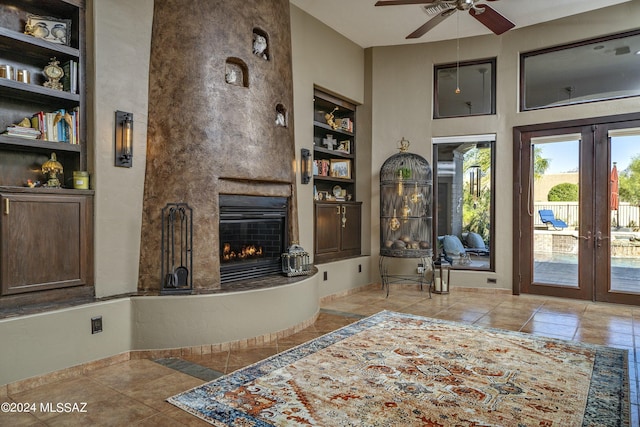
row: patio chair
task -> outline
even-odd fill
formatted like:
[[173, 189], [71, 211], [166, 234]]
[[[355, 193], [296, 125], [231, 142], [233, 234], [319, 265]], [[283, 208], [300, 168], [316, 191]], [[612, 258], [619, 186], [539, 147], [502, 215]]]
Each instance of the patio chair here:
[[489, 250], [485, 247], [479, 247], [473, 248], [465, 247], [457, 236], [453, 235], [446, 235], [438, 238], [442, 245], [443, 254], [444, 259], [451, 264], [459, 264], [469, 260], [468, 255], [484, 256], [489, 256]]
[[542, 222], [548, 226], [551, 225], [554, 230], [561, 230], [569, 226], [563, 221], [555, 218], [554, 214], [552, 210], [539, 210], [539, 214]]

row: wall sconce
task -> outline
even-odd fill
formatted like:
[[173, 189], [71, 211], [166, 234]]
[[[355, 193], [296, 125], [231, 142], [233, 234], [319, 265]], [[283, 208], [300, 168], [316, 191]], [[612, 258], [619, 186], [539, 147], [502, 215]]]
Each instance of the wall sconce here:
[[311, 154], [310, 150], [303, 148], [301, 150], [301, 184], [307, 184], [311, 181], [312, 165], [312, 161]]
[[132, 134], [133, 130], [133, 114], [128, 112], [116, 111], [115, 114], [115, 166], [128, 168], [132, 167], [132, 160], [133, 138]]

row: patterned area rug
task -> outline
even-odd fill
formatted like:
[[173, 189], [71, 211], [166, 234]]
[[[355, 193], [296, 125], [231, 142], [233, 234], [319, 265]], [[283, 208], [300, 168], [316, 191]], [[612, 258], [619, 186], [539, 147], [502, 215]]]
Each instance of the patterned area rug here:
[[620, 349], [538, 337], [521, 333], [486, 328], [398, 313], [384, 311], [292, 349], [170, 398], [169, 402], [217, 426], [571, 426], [629, 426], [629, 391], [626, 352]]

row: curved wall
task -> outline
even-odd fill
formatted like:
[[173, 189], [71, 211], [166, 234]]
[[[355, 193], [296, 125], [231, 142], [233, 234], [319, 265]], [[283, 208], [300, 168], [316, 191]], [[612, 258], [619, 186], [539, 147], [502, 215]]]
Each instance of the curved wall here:
[[[289, 228], [290, 241], [298, 241], [295, 189], [291, 41], [288, 0], [273, 0], [266, 2], [247, 2], [243, 0], [164, 0], [155, 4], [153, 21], [149, 78], [149, 115], [143, 209], [139, 290], [156, 290], [160, 288], [161, 266], [161, 209], [168, 203], [187, 203], [193, 210], [193, 283], [196, 290], [220, 288], [218, 229], [218, 194], [256, 194], [257, 189], [291, 198]], [[256, 36], [262, 37], [265, 42], [255, 43]]]
[[[0, 357], [0, 385], [43, 375], [29, 382], [35, 384], [58, 380], [66, 375], [73, 375], [76, 366], [82, 372], [82, 364], [95, 361], [95, 368], [110, 363], [108, 358], [127, 360], [129, 351], [138, 350], [172, 349], [244, 341], [254, 338], [267, 342], [277, 336], [285, 336], [313, 321], [319, 310], [319, 273], [290, 284], [261, 290], [209, 295], [127, 297], [38, 314], [0, 320], [0, 332], [3, 348]], [[103, 333], [91, 334], [90, 321], [93, 316], [103, 316]], [[56, 373], [67, 368], [72, 370]]]

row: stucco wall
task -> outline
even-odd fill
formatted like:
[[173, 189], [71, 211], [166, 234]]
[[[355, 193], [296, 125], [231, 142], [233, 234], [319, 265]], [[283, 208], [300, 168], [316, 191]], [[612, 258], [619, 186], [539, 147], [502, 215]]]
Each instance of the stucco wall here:
[[[87, 57], [88, 118], [88, 158], [91, 177], [91, 188], [95, 189], [95, 288], [97, 297], [116, 295], [136, 291], [140, 250], [141, 213], [143, 197], [146, 151], [148, 111], [149, 58], [154, 0], [140, 0], [133, 2], [126, 0], [95, 0], [89, 2], [87, 17], [88, 37]], [[114, 131], [116, 110], [131, 112], [134, 117], [133, 148], [133, 168], [114, 167]]]
[[[356, 119], [357, 171], [357, 199], [362, 202], [363, 257], [318, 265], [321, 277], [327, 271], [327, 279], [320, 282], [320, 296], [324, 296], [370, 283], [373, 272], [369, 258], [371, 237], [369, 236], [371, 203], [369, 180], [371, 148], [370, 129], [370, 116], [364, 112], [371, 107], [365, 104], [365, 53], [363, 49], [292, 4], [291, 13], [292, 46], [295, 120], [296, 162], [300, 161], [300, 148], [313, 149], [313, 90], [315, 85], [340, 95], [360, 105]], [[313, 185], [297, 185], [297, 195], [299, 216], [300, 244], [311, 253], [313, 252], [314, 207], [313, 202]], [[300, 182], [299, 171], [296, 182]]]

